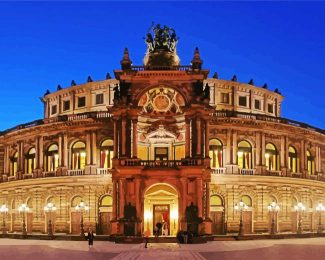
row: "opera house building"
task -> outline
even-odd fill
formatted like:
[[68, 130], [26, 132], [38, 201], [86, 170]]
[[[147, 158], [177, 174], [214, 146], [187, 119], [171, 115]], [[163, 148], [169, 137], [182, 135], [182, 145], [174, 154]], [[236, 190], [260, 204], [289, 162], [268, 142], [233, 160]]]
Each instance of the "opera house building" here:
[[325, 131], [309, 125], [281, 117], [281, 106], [284, 98], [277, 89], [271, 91], [267, 85], [255, 86], [253, 80], [248, 83], [238, 82], [236, 76], [228, 80], [218, 78], [218, 74], [208, 77], [210, 71], [204, 67], [197, 47], [190, 65], [181, 65], [176, 49], [178, 38], [172, 28], [155, 25], [146, 38], [147, 50], [142, 66], [134, 66], [131, 61], [132, 53], [125, 49], [121, 62], [121, 68], [114, 71], [114, 76], [107, 75], [104, 80], [94, 81], [89, 76], [86, 83], [77, 84], [73, 81], [70, 87], [59, 88], [54, 92], [47, 91], [41, 99], [44, 107], [44, 118], [0, 132], [0, 220], [4, 219], [1, 231], [9, 233], [48, 233], [50, 228], [53, 233], [78, 234], [92, 225], [98, 234], [109, 235], [140, 235], [147, 229], [153, 230], [159, 222], [164, 236], [175, 236], [179, 230], [188, 230], [198, 234], [219, 234], [236, 233], [240, 234], [294, 232], [322, 232], [322, 221], [325, 228], [325, 213], [321, 214], [320, 202], [325, 204]]

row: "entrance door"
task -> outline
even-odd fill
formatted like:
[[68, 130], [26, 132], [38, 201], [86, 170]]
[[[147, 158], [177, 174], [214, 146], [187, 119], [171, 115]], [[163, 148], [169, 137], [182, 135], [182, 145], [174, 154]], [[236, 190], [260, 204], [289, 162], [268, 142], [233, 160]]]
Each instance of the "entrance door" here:
[[221, 211], [216, 211], [214, 212], [210, 212], [210, 217], [212, 221], [212, 233], [218, 235], [223, 234], [224, 226], [223, 216], [223, 212]]
[[298, 225], [298, 216], [297, 212], [291, 212], [291, 217], [292, 215], [291, 219], [292, 227], [291, 231], [294, 233], [298, 232], [297, 231]]
[[80, 213], [76, 212], [71, 212], [71, 234], [79, 234], [80, 232]]
[[244, 233], [247, 234], [253, 233], [252, 232], [252, 211], [244, 211], [243, 213], [242, 211], [243, 223]]
[[27, 213], [26, 216], [26, 225], [27, 233], [32, 233], [32, 229], [33, 215], [32, 213]]
[[168, 147], [155, 147], [155, 160], [168, 160]]
[[110, 212], [101, 212], [100, 215], [100, 228], [103, 235], [106, 235], [111, 234], [111, 222], [110, 222], [112, 217], [112, 213]]
[[153, 231], [156, 226], [159, 222], [161, 224], [161, 228], [159, 231], [159, 235], [166, 235], [166, 236], [170, 234], [170, 225], [169, 221], [170, 211], [169, 205], [153, 205]]

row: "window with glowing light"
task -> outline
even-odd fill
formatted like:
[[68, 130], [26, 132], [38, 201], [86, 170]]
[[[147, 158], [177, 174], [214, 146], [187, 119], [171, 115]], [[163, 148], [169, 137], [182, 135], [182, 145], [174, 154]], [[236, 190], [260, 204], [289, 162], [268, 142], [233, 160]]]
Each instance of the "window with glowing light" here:
[[241, 169], [252, 169], [252, 147], [250, 143], [246, 141], [242, 141], [238, 143], [238, 148], [237, 157], [238, 167]]
[[265, 154], [265, 161], [266, 169], [270, 171], [275, 171], [279, 170], [279, 161], [278, 163], [279, 157], [278, 152], [274, 144], [269, 143], [266, 145]]
[[291, 172], [296, 173], [298, 172], [298, 158], [296, 150], [293, 146], [291, 146], [289, 147], [288, 160], [288, 167]]
[[311, 175], [315, 174], [315, 162], [314, 158], [309, 150], [306, 151], [307, 166], [307, 170], [309, 175]]
[[112, 159], [114, 155], [113, 152], [113, 140], [109, 139], [105, 139], [101, 144], [100, 149], [100, 168], [112, 169]]
[[241, 198], [241, 201], [245, 203], [248, 207], [252, 207], [252, 201], [251, 197], [247, 195], [243, 195]]
[[71, 169], [73, 170], [84, 169], [86, 164], [86, 147], [85, 143], [81, 141], [78, 141], [74, 143], [71, 150]]
[[28, 174], [33, 172], [33, 171], [36, 167], [36, 152], [35, 148], [30, 148], [27, 154], [25, 155], [25, 159], [26, 173], [28, 173]]
[[10, 171], [10, 176], [16, 176], [18, 164], [18, 152], [15, 152], [11, 158], [10, 156], [10, 166], [9, 173]]
[[211, 139], [209, 142], [209, 156], [211, 160], [210, 161], [210, 167], [213, 169], [222, 168], [223, 166], [223, 147], [222, 142], [218, 139]]
[[46, 171], [50, 172], [52, 171], [56, 171], [56, 168], [57, 170], [59, 164], [59, 160], [58, 145], [56, 144], [51, 144], [45, 152], [45, 167]]

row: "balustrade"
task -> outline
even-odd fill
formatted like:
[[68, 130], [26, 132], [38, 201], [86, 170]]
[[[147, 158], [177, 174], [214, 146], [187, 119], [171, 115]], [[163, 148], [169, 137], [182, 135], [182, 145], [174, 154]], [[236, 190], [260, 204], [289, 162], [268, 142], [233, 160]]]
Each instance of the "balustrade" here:
[[217, 169], [212, 169], [211, 172], [213, 174], [226, 174], [226, 168], [215, 168]]
[[255, 169], [239, 169], [239, 174], [242, 175], [254, 175], [255, 173]]

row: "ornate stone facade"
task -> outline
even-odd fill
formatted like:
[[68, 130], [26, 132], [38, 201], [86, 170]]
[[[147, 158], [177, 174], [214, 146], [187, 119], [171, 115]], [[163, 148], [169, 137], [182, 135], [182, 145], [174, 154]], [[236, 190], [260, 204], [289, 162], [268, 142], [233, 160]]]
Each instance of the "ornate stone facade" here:
[[[280, 117], [283, 97], [278, 91], [274, 92], [262, 87], [237, 82], [234, 77], [231, 81], [208, 77], [209, 71], [202, 68], [202, 61], [196, 48], [191, 66], [170, 65], [170, 60], [164, 60], [164, 56], [176, 55], [176, 35], [172, 35], [175, 41], [172, 49], [160, 47], [156, 50], [152, 44], [146, 55], [146, 61], [154, 61], [155, 50], [160, 52], [159, 64], [151, 63], [144, 66], [133, 66], [126, 48], [121, 64], [121, 70], [114, 70], [115, 78], [71, 86], [43, 96], [44, 118], [0, 132], [0, 202], [8, 205], [10, 211], [6, 221], [8, 231], [21, 231], [21, 216], [17, 209], [23, 202], [29, 206], [30, 212], [25, 216], [27, 221], [27, 232], [47, 232], [48, 215], [43, 210], [46, 203], [51, 202], [58, 206], [53, 218], [54, 232], [80, 233], [80, 213], [76, 212], [75, 207], [82, 199], [91, 209], [83, 214], [84, 227], [95, 226], [98, 233], [138, 235], [148, 228], [152, 229], [160, 222], [166, 235], [176, 235], [177, 231], [186, 229], [203, 234], [221, 234], [238, 231], [240, 214], [233, 209], [242, 200], [249, 207], [243, 214], [243, 228], [246, 233], [257, 233], [270, 231], [271, 220], [267, 207], [273, 201], [279, 204], [280, 210], [276, 218], [276, 228], [278, 232], [297, 231], [297, 214], [293, 208], [299, 201], [307, 207], [302, 217], [303, 230], [313, 231], [318, 228], [318, 217], [314, 210], [319, 202], [325, 202], [325, 139], [324, 130]], [[169, 28], [165, 33], [176, 33]], [[164, 46], [163, 38], [160, 45]]]

